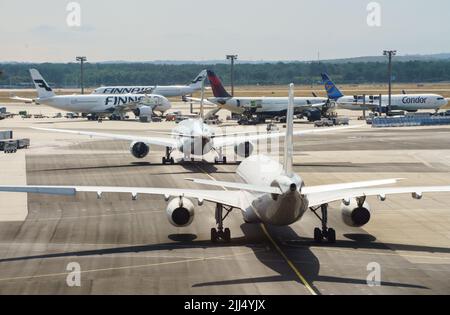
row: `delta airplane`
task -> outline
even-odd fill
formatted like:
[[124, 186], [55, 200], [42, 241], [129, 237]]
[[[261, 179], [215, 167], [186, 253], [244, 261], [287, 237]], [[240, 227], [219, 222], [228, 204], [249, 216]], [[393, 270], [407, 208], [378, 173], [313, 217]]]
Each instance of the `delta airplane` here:
[[236, 172], [239, 182], [226, 182], [198, 179], [187, 179], [195, 183], [223, 188], [219, 190], [162, 188], [81, 186], [37, 186], [33, 185], [17, 186], [0, 186], [0, 191], [60, 195], [75, 195], [80, 192], [94, 192], [100, 199], [104, 193], [129, 193], [134, 201], [139, 194], [160, 195], [168, 202], [166, 212], [169, 222], [176, 227], [187, 227], [194, 221], [195, 208], [194, 201], [200, 206], [206, 201], [216, 204], [215, 216], [217, 228], [211, 228], [211, 241], [216, 242], [221, 239], [227, 242], [231, 242], [231, 233], [229, 228], [224, 228], [223, 224], [229, 213], [234, 210], [241, 211], [245, 223], [262, 223], [278, 226], [287, 226], [300, 221], [308, 209], [316, 215], [322, 224], [314, 230], [314, 240], [321, 243], [324, 239], [333, 244], [336, 240], [336, 231], [328, 226], [328, 203], [341, 201], [341, 212], [344, 223], [354, 227], [361, 227], [369, 223], [371, 216], [370, 208], [366, 198], [370, 196], [377, 196], [384, 202], [387, 195], [402, 194], [411, 194], [414, 199], [422, 199], [423, 193], [440, 192], [450, 192], [450, 186], [386, 187], [379, 187], [396, 183], [397, 179], [391, 179], [316, 186], [306, 186], [302, 178], [293, 171], [293, 145], [294, 95], [293, 83], [290, 87], [283, 165], [268, 156], [253, 155], [242, 162]]
[[[416, 112], [419, 110], [435, 110], [436, 112], [444, 106], [448, 104], [448, 100], [443, 97], [443, 96], [435, 94], [395, 94], [391, 95], [391, 105], [388, 110], [389, 99], [389, 95], [381, 95], [381, 109], [383, 113], [394, 110], [398, 110], [410, 112]], [[380, 96], [367, 96], [365, 104], [364, 103], [364, 96], [344, 96], [326, 73], [321, 74], [324, 85], [329, 98], [332, 100], [341, 108], [349, 110], [359, 110], [380, 111]]]
[[[171, 104], [169, 100], [163, 96], [152, 94], [134, 94], [112, 95], [108, 94], [96, 95], [91, 94], [87, 95], [56, 95], [37, 69], [30, 69], [30, 73], [38, 94], [38, 98], [30, 101], [37, 103], [47, 105], [61, 110], [80, 113], [94, 114], [94, 116], [103, 115], [108, 115], [114, 119], [120, 119], [128, 111], [133, 111], [136, 116], [143, 117], [151, 117], [155, 111], [163, 113], [171, 108]], [[26, 100], [23, 98], [19, 98], [15, 97], [14, 99]]]
[[[212, 71], [208, 70], [207, 73], [213, 93], [214, 98], [207, 98], [206, 103], [210, 105], [215, 105], [228, 110], [234, 113], [246, 115], [249, 119], [253, 116], [257, 116], [259, 121], [263, 122], [269, 118], [286, 116], [288, 101], [288, 97], [232, 97], [225, 89], [219, 77]], [[322, 109], [325, 109], [329, 103], [328, 98], [316, 97], [296, 97], [294, 100], [294, 110], [295, 114], [300, 114], [305, 116], [311, 121], [320, 120], [322, 116]], [[189, 98], [185, 99], [190, 100], [199, 101], [199, 99]]]
[[195, 79], [191, 81], [189, 85], [163, 86], [111, 86], [101, 87], [94, 90], [91, 94], [139, 94], [148, 93], [160, 95], [167, 97], [183, 96], [192, 94], [201, 89], [202, 83], [206, 78], [206, 70], [203, 70]]

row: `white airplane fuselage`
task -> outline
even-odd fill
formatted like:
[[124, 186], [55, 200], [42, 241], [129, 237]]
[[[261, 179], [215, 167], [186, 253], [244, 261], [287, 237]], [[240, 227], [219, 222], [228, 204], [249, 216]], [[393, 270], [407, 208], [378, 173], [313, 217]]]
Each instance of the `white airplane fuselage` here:
[[284, 194], [275, 196], [265, 193], [261, 193], [243, 192], [249, 207], [243, 212], [245, 222], [254, 223], [261, 222], [273, 225], [280, 226], [290, 225], [300, 220], [308, 209], [308, 201], [300, 192], [304, 184], [301, 178], [296, 173], [290, 177], [285, 175], [282, 165], [269, 157], [262, 155], [254, 155], [243, 161], [238, 168], [236, 173], [243, 182], [248, 184], [279, 187]]
[[[447, 105], [448, 101], [440, 95], [432, 94], [398, 94], [392, 95], [391, 102], [391, 110], [415, 111], [422, 110], [438, 110], [444, 106]], [[344, 96], [336, 100], [338, 107], [349, 110], [372, 110], [374, 105], [379, 105], [380, 101], [379, 96], [366, 96], [366, 103], [370, 106], [361, 106], [363, 103], [363, 97], [358, 95], [357, 102], [354, 96]], [[382, 95], [382, 107], [386, 107], [389, 98], [388, 95]], [[350, 103], [352, 103], [358, 104], [356, 105]]]
[[141, 101], [141, 105], [150, 107], [155, 111], [165, 112], [171, 108], [171, 104], [165, 97], [158, 95], [127, 94], [121, 95], [94, 95], [90, 94], [88, 95], [66, 95], [54, 96], [47, 98], [38, 98], [37, 100], [40, 104], [44, 104], [61, 110], [82, 113], [94, 113], [98, 114], [105, 113], [113, 113], [119, 106], [126, 106], [127, 103]]
[[108, 95], [125, 94], [138, 94], [149, 90], [153, 94], [161, 95], [165, 97], [173, 97], [189, 95], [194, 93], [200, 89], [190, 86], [180, 85], [178, 86], [121, 86], [101, 87], [94, 90], [91, 94], [97, 95], [110, 94]]
[[213, 141], [214, 131], [206, 124], [200, 119], [188, 119], [180, 122], [172, 131], [173, 137], [179, 141], [178, 150], [188, 156], [192, 155], [201, 156], [208, 154], [213, 148]]
[[[232, 98], [210, 98], [207, 100], [235, 113], [242, 113], [246, 111], [254, 111], [255, 114], [263, 114], [271, 116], [281, 116], [286, 115], [288, 104], [288, 97], [263, 97], [259, 98], [251, 97], [234, 97]], [[308, 105], [321, 104], [328, 102], [328, 98], [318, 97], [296, 97], [294, 100], [294, 112], [297, 113], [301, 112], [308, 108]]]

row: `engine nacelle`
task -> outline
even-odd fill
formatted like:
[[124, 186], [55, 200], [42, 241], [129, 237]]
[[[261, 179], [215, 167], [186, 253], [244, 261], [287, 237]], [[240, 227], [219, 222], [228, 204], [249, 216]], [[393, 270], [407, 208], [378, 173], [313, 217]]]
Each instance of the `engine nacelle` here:
[[247, 158], [253, 153], [254, 147], [253, 143], [252, 143], [248, 141], [247, 142], [243, 142], [236, 145], [235, 144], [234, 151], [239, 157]]
[[168, 219], [171, 224], [176, 227], [184, 227], [189, 226], [192, 222], [194, 218], [194, 206], [191, 200], [184, 197], [178, 197], [180, 198], [175, 198], [170, 201], [168, 205], [166, 210]]
[[136, 158], [141, 159], [147, 156], [150, 150], [150, 146], [142, 142], [132, 142], [130, 146], [130, 151], [132, 155]]
[[310, 110], [306, 110], [303, 112], [303, 116], [307, 118], [309, 122], [313, 122], [318, 121], [322, 119], [322, 112], [318, 109], [308, 109]]
[[153, 111], [151, 107], [149, 106], [141, 106], [133, 110], [134, 115], [138, 117], [152, 117], [153, 113]]
[[360, 207], [358, 204], [357, 200], [353, 198], [348, 202], [342, 202], [341, 206], [341, 210], [342, 218], [345, 224], [352, 227], [361, 227], [367, 224], [370, 220], [371, 216], [370, 207], [368, 203], [366, 202]]

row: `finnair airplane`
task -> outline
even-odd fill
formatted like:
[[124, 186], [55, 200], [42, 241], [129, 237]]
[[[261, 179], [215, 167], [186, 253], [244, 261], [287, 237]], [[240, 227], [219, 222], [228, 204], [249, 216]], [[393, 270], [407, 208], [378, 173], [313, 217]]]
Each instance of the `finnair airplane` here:
[[[343, 222], [352, 227], [361, 227], [369, 223], [371, 216], [370, 206], [365, 199], [370, 196], [377, 196], [384, 202], [387, 195], [402, 194], [411, 194], [414, 199], [422, 199], [423, 193], [434, 192], [450, 192], [450, 186], [384, 187], [378, 187], [396, 183], [397, 179], [391, 179], [316, 186], [306, 186], [302, 178], [293, 172], [293, 136], [294, 98], [293, 85], [291, 85], [287, 118], [287, 127], [285, 138], [284, 158], [282, 164], [268, 156], [254, 155], [243, 161], [238, 168], [236, 174], [240, 181], [226, 182], [198, 179], [188, 179], [194, 183], [230, 189], [226, 190], [186, 189], [164, 188], [80, 186], [37, 186], [33, 185], [17, 186], [0, 186], [0, 191], [62, 195], [75, 195], [79, 192], [94, 192], [100, 199], [104, 193], [129, 193], [134, 201], [139, 194], [160, 195], [168, 202], [166, 212], [169, 222], [176, 227], [187, 227], [194, 221], [195, 208], [194, 201], [200, 206], [206, 201], [216, 204], [215, 216], [216, 226], [211, 229], [211, 241], [216, 242], [221, 239], [227, 242], [231, 242], [231, 232], [229, 228], [224, 228], [224, 221], [231, 211], [241, 211], [245, 223], [262, 223], [279, 226], [286, 226], [300, 221], [308, 209], [316, 214], [321, 223], [321, 228], [317, 227], [314, 231], [315, 242], [321, 242], [325, 239], [332, 244], [336, 241], [336, 231], [328, 226], [328, 203], [341, 201], [341, 211]], [[320, 214], [316, 213], [320, 209]]]
[[[448, 104], [448, 100], [443, 97], [443, 96], [435, 94], [393, 94], [391, 97], [391, 104], [389, 111], [395, 110], [399, 110], [411, 112], [416, 112], [419, 110], [432, 110], [439, 111], [439, 109]], [[334, 101], [335, 101], [338, 107], [349, 110], [360, 110], [379, 111], [380, 103], [380, 95], [370, 96], [366, 96], [366, 100], [364, 105], [364, 96], [359, 95], [351, 96], [344, 96], [326, 73], [321, 74], [324, 85], [329, 98]], [[383, 113], [388, 112], [389, 97], [388, 95], [381, 95], [381, 108]]]
[[206, 78], [206, 70], [203, 70], [195, 79], [191, 81], [189, 85], [160, 86], [111, 86], [101, 87], [94, 90], [91, 94], [137, 94], [150, 93], [160, 95], [167, 97], [183, 96], [192, 94], [201, 89], [202, 83]]
[[[228, 110], [233, 113], [242, 114], [249, 116], [256, 116], [262, 120], [275, 117], [286, 117], [288, 102], [288, 97], [232, 97], [225, 89], [219, 77], [212, 71], [208, 70], [207, 73], [214, 96], [214, 98], [207, 98], [206, 103], [210, 105], [215, 105]], [[307, 117], [310, 121], [320, 120], [322, 115], [322, 109], [328, 105], [328, 98], [318, 97], [296, 97], [294, 100], [294, 110], [295, 114], [302, 114]], [[199, 99], [187, 98], [192, 100], [199, 101]]]
[[169, 100], [163, 96], [152, 94], [134, 94], [112, 95], [107, 94], [97, 95], [90, 94], [88, 95], [56, 95], [37, 69], [30, 69], [30, 73], [38, 94], [38, 98], [32, 101], [36, 103], [43, 104], [62, 110], [72, 112], [92, 114], [95, 116], [100, 115], [109, 115], [117, 119], [122, 117], [128, 111], [133, 111], [136, 116], [151, 117], [155, 111], [163, 113], [171, 108], [171, 104]]

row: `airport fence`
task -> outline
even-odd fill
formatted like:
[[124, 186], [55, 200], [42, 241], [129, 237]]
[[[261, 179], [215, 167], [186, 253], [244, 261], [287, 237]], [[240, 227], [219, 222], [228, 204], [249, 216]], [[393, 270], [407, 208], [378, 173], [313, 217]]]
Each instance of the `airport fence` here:
[[407, 116], [403, 117], [377, 117], [373, 118], [372, 123], [372, 128], [397, 127], [404, 127], [425, 126], [450, 125], [450, 116], [428, 116], [410, 117]]

